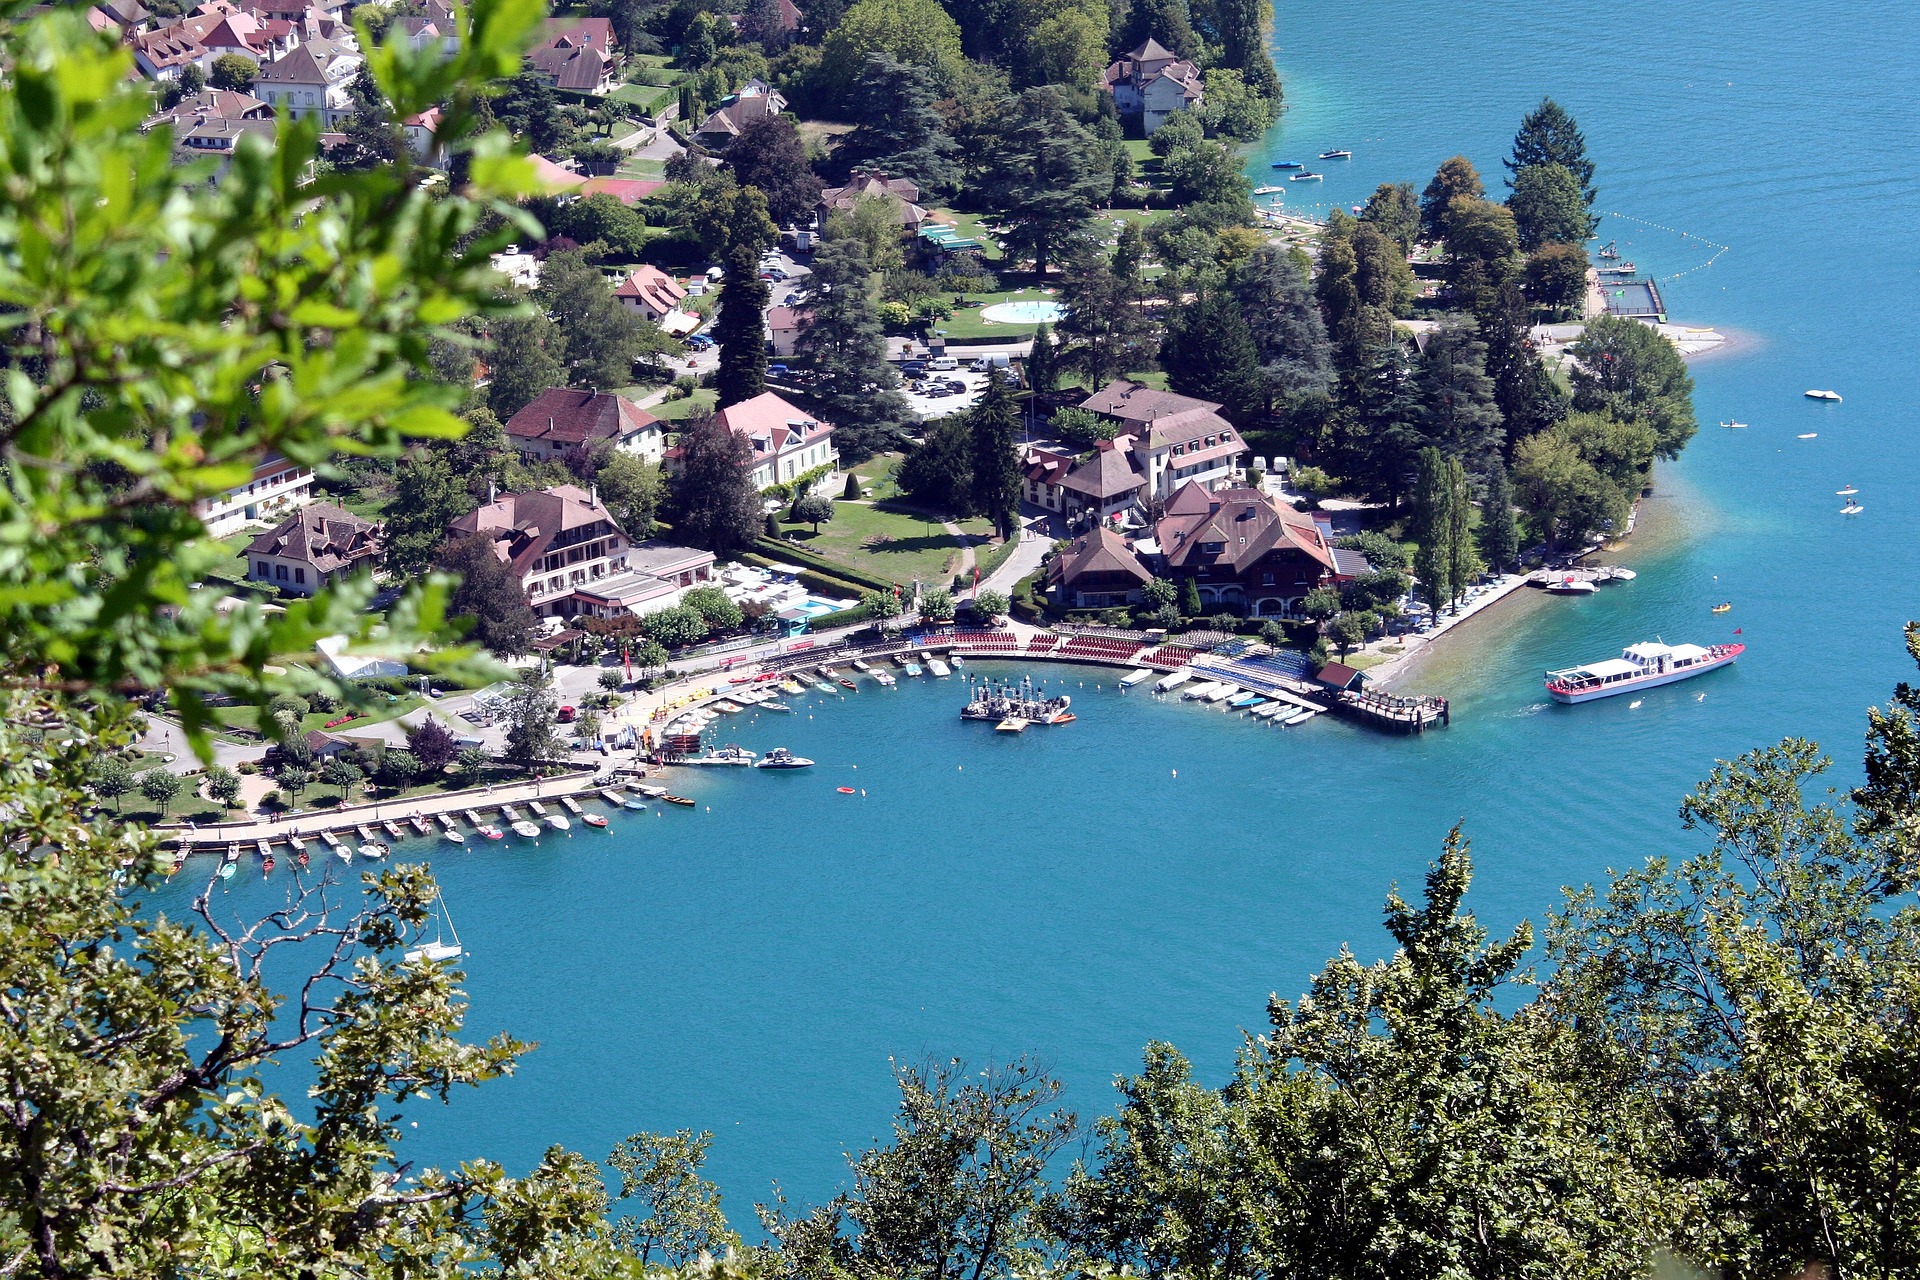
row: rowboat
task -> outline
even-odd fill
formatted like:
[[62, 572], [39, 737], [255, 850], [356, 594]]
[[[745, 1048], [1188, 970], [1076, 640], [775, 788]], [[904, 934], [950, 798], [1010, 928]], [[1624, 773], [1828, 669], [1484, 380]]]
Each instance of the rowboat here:
[[685, 807], [692, 807], [697, 803], [693, 799], [676, 795], [669, 794], [661, 797], [665, 802]]

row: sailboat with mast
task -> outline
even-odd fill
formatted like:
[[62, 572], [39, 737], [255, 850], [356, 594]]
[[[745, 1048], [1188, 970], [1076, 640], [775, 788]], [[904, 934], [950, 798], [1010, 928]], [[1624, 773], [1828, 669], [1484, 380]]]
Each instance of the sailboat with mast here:
[[[436, 936], [432, 942], [423, 942], [405, 953], [405, 958], [410, 961], [448, 962], [460, 958], [464, 952], [442, 893], [436, 892]], [[446, 941], [449, 934], [452, 940]]]

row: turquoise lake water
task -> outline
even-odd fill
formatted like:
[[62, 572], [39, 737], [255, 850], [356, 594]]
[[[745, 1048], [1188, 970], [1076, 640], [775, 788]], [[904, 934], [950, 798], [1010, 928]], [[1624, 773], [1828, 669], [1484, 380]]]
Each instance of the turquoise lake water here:
[[[1465, 819], [1479, 866], [1472, 902], [1494, 928], [1543, 915], [1560, 890], [1653, 853], [1694, 847], [1674, 818], [1681, 795], [1720, 758], [1793, 732], [1824, 741], [1849, 781], [1857, 771], [1864, 709], [1910, 673], [1898, 630], [1915, 608], [1916, 427], [1910, 334], [1920, 196], [1912, 104], [1920, 92], [1920, 26], [1867, 3], [1478, 5], [1282, 2], [1277, 42], [1291, 110], [1249, 166], [1349, 147], [1313, 199], [1354, 203], [1385, 180], [1425, 182], [1443, 158], [1463, 151], [1495, 182], [1519, 117], [1548, 91], [1577, 115], [1599, 167], [1600, 208], [1616, 213], [1601, 230], [1645, 271], [1680, 273], [1730, 245], [1714, 266], [1663, 285], [1673, 319], [1736, 331], [1742, 349], [1695, 365], [1702, 432], [1679, 465], [1665, 468], [1625, 562], [1641, 576], [1583, 601], [1527, 596], [1463, 630], [1411, 683], [1454, 698], [1455, 726], [1416, 740], [1386, 739], [1328, 722], [1287, 731], [1111, 689], [1112, 672], [1045, 670], [1075, 694], [1079, 723], [1014, 739], [959, 720], [957, 680], [806, 701], [800, 715], [742, 723], [736, 739], [755, 750], [783, 744], [822, 763], [807, 774], [713, 773], [686, 784], [702, 808], [616, 819], [616, 831], [431, 854], [467, 947], [474, 1037], [504, 1029], [542, 1043], [515, 1078], [414, 1113], [408, 1154], [429, 1164], [485, 1155], [524, 1170], [554, 1141], [599, 1157], [631, 1130], [707, 1127], [717, 1135], [710, 1166], [740, 1227], [776, 1178], [799, 1203], [826, 1198], [845, 1178], [841, 1155], [886, 1132], [892, 1100], [888, 1058], [1038, 1056], [1062, 1075], [1083, 1118], [1111, 1109], [1113, 1075], [1134, 1069], [1147, 1039], [1172, 1039], [1217, 1081], [1272, 991], [1292, 998], [1342, 942], [1380, 954], [1380, 901], [1393, 880], [1413, 889], [1451, 821]], [[1538, 672], [1649, 639], [1720, 640], [1738, 626], [1751, 649], [1737, 669], [1673, 688], [1572, 710], [1543, 705]], [[246, 876], [219, 898], [233, 911], [264, 907], [273, 892]], [[1843, 521], [1835, 488], [1861, 487], [1864, 516]], [[1810, 386], [1842, 391], [1840, 407], [1803, 400]], [[191, 885], [162, 895], [176, 911]]]

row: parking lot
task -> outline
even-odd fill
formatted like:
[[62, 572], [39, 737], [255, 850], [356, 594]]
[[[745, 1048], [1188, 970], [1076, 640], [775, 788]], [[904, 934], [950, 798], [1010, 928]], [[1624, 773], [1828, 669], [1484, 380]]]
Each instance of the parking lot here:
[[[922, 421], [946, 416], [970, 407], [979, 397], [986, 385], [987, 374], [964, 369], [959, 370], [931, 371], [917, 375], [902, 373], [903, 390], [913, 414]], [[927, 387], [926, 391], [914, 391], [916, 381]], [[949, 389], [956, 384], [962, 389], [956, 391]]]

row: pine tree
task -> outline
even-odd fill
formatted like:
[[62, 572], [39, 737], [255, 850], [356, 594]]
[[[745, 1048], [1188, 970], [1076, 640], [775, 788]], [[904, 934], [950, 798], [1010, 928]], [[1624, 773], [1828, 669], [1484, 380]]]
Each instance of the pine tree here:
[[399, 580], [417, 579], [431, 566], [453, 520], [473, 509], [474, 504], [461, 479], [452, 473], [444, 456], [436, 451], [421, 449], [398, 460], [395, 471], [395, 499], [386, 517], [384, 567]]
[[821, 246], [807, 282], [806, 304], [813, 318], [797, 339], [798, 352], [810, 361], [817, 377], [812, 394], [824, 417], [837, 425], [836, 441], [846, 462], [855, 462], [899, 443], [907, 410], [894, 369], [886, 360], [883, 328], [870, 289], [872, 275], [864, 249], [856, 238], [830, 240]]
[[1558, 422], [1566, 414], [1568, 399], [1547, 371], [1532, 341], [1530, 310], [1519, 284], [1510, 282], [1500, 288], [1481, 328], [1486, 342], [1485, 369], [1493, 385], [1494, 401], [1502, 416], [1504, 455], [1510, 461], [1518, 443]]
[[719, 407], [727, 407], [761, 394], [765, 389], [767, 358], [763, 315], [771, 299], [767, 283], [759, 278], [756, 255], [751, 247], [742, 244], [729, 253], [713, 333], [721, 348], [714, 383]]
[[1095, 206], [1112, 194], [1112, 174], [1093, 136], [1075, 118], [1061, 89], [1044, 85], [1021, 93], [1012, 120], [995, 155], [995, 173], [987, 194], [991, 204], [1002, 211], [1009, 228], [1001, 240], [1011, 261], [1032, 261], [1040, 277], [1082, 231]]
[[1598, 194], [1592, 185], [1596, 166], [1587, 154], [1583, 136], [1573, 118], [1549, 97], [1544, 97], [1539, 106], [1525, 116], [1515, 136], [1512, 155], [1504, 164], [1512, 175], [1534, 165], [1557, 164], [1566, 169], [1578, 183], [1589, 210]]
[[1471, 317], [1452, 317], [1431, 333], [1419, 360], [1418, 384], [1426, 442], [1439, 448], [1446, 457], [1464, 460], [1475, 473], [1482, 473], [1501, 450], [1501, 416], [1495, 402], [1493, 382], [1485, 373], [1486, 344], [1479, 339], [1477, 327]]
[[931, 68], [899, 62], [881, 52], [868, 55], [853, 93], [852, 110], [857, 126], [846, 142], [847, 158], [893, 177], [909, 179], [928, 192], [949, 192], [959, 187], [958, 145], [945, 129], [944, 121], [933, 105], [940, 97]]
[[1169, 389], [1220, 403], [1229, 419], [1244, 424], [1261, 408], [1266, 395], [1257, 352], [1245, 320], [1232, 297], [1223, 290], [1213, 290], [1182, 306], [1174, 315], [1159, 355], [1162, 366], [1167, 372]]
[[1437, 449], [1429, 447], [1421, 451], [1409, 531], [1416, 543], [1414, 570], [1421, 583], [1430, 605], [1436, 612], [1455, 597], [1455, 587], [1452, 577], [1454, 558], [1448, 545], [1453, 525], [1451, 506], [1453, 494], [1448, 465]]
[[1497, 573], [1507, 573], [1516, 565], [1520, 548], [1520, 537], [1513, 505], [1513, 493], [1505, 464], [1496, 459], [1489, 470], [1485, 495], [1481, 507], [1480, 548], [1490, 568]]
[[534, 309], [529, 315], [502, 317], [491, 322], [485, 360], [490, 372], [486, 405], [503, 422], [547, 389], [567, 385], [566, 353], [567, 339], [542, 310]]
[[760, 499], [749, 478], [753, 455], [747, 439], [720, 424], [715, 418], [707, 417], [691, 421], [679, 437], [682, 464], [673, 486], [677, 538], [721, 555], [751, 547], [762, 527]]
[[1043, 324], [1036, 329], [1031, 350], [1025, 362], [1025, 369], [1027, 386], [1034, 394], [1044, 394], [1053, 390], [1057, 384], [1059, 375], [1058, 353], [1053, 340], [1050, 326]]
[[1011, 537], [1017, 521], [1020, 487], [1016, 442], [1020, 411], [1000, 370], [991, 368], [982, 397], [970, 413], [972, 507], [979, 514], [993, 521], [1002, 538]]
[[1264, 245], [1235, 269], [1230, 284], [1254, 344], [1260, 370], [1265, 411], [1271, 413], [1277, 405], [1327, 389], [1333, 378], [1331, 346], [1304, 271], [1289, 249]]

